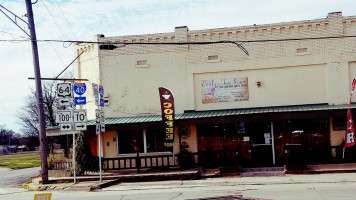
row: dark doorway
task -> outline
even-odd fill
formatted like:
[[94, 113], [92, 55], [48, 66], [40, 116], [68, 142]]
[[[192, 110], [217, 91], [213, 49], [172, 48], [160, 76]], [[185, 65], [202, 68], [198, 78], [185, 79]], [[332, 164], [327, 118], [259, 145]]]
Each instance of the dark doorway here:
[[200, 166], [206, 168], [213, 168], [231, 166], [237, 165], [237, 135], [236, 131], [235, 124], [216, 124], [212, 125], [198, 126], [198, 141], [199, 163]]

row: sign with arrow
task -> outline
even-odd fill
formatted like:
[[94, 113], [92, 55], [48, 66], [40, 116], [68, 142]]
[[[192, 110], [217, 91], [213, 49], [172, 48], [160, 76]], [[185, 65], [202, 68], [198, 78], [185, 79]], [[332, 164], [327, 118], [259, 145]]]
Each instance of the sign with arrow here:
[[71, 104], [71, 100], [73, 99], [69, 98], [59, 98], [58, 101], [58, 105], [61, 106], [70, 106]]
[[96, 135], [99, 135], [100, 133], [101, 128], [99, 123], [96, 123]]
[[105, 132], [105, 124], [104, 123], [100, 123], [100, 130], [101, 132]]
[[76, 131], [86, 131], [87, 129], [87, 123], [83, 122], [84, 123], [75, 123], [75, 126], [74, 127]]
[[60, 124], [60, 131], [71, 131], [72, 129], [72, 123], [64, 123]]
[[85, 105], [86, 103], [86, 97], [75, 97], [74, 99], [75, 105]]
[[99, 85], [99, 90], [100, 98], [103, 98], [104, 96], [104, 90], [103, 86]]

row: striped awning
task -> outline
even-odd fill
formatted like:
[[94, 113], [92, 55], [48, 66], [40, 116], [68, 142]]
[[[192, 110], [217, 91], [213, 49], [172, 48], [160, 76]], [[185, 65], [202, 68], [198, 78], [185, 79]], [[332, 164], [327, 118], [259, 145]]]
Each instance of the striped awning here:
[[[287, 106], [265, 107], [254, 108], [232, 109], [227, 110], [205, 111], [187, 111], [182, 114], [175, 114], [175, 120], [197, 119], [215, 117], [242, 115], [260, 114], [267, 113], [272, 113], [295, 112], [320, 111], [337, 110], [345, 110], [349, 108], [348, 105], [339, 105], [317, 104], [310, 105], [297, 105]], [[122, 124], [142, 123], [149, 122], [155, 122], [162, 121], [162, 115], [149, 115], [145, 116], [123, 117], [113, 118], [109, 118], [105, 119], [105, 125]], [[88, 125], [95, 125], [95, 120], [88, 121]], [[356, 104], [352, 104], [350, 108], [354, 109], [356, 108]]]

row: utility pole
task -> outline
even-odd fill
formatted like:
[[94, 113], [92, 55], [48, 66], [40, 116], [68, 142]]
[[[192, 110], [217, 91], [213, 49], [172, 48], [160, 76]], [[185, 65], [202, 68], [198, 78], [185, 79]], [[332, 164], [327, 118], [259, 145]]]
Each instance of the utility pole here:
[[32, 48], [34, 68], [34, 72], [36, 85], [36, 89], [38, 109], [39, 130], [41, 158], [41, 171], [42, 183], [44, 184], [48, 183], [48, 176], [47, 155], [48, 149], [46, 139], [44, 111], [43, 102], [43, 98], [41, 80], [38, 51], [36, 34], [33, 15], [32, 4], [31, 0], [25, 0], [26, 4], [27, 11], [28, 23], [30, 31], [30, 36]]

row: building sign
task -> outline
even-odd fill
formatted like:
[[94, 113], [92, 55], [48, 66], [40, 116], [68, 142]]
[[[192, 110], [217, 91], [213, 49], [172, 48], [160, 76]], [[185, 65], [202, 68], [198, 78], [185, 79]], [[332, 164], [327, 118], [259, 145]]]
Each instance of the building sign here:
[[202, 103], [204, 104], [213, 103], [230, 102], [241, 101], [245, 101], [249, 100], [248, 82], [248, 78], [246, 77], [241, 77], [239, 78], [231, 78], [211, 80], [203, 80], [202, 83]]
[[168, 89], [160, 87], [159, 90], [160, 99], [161, 103], [162, 117], [163, 122], [164, 120], [165, 126], [165, 139], [164, 146], [168, 148], [173, 147], [174, 139], [174, 124], [173, 124], [175, 112], [174, 114], [174, 98], [172, 94]]

